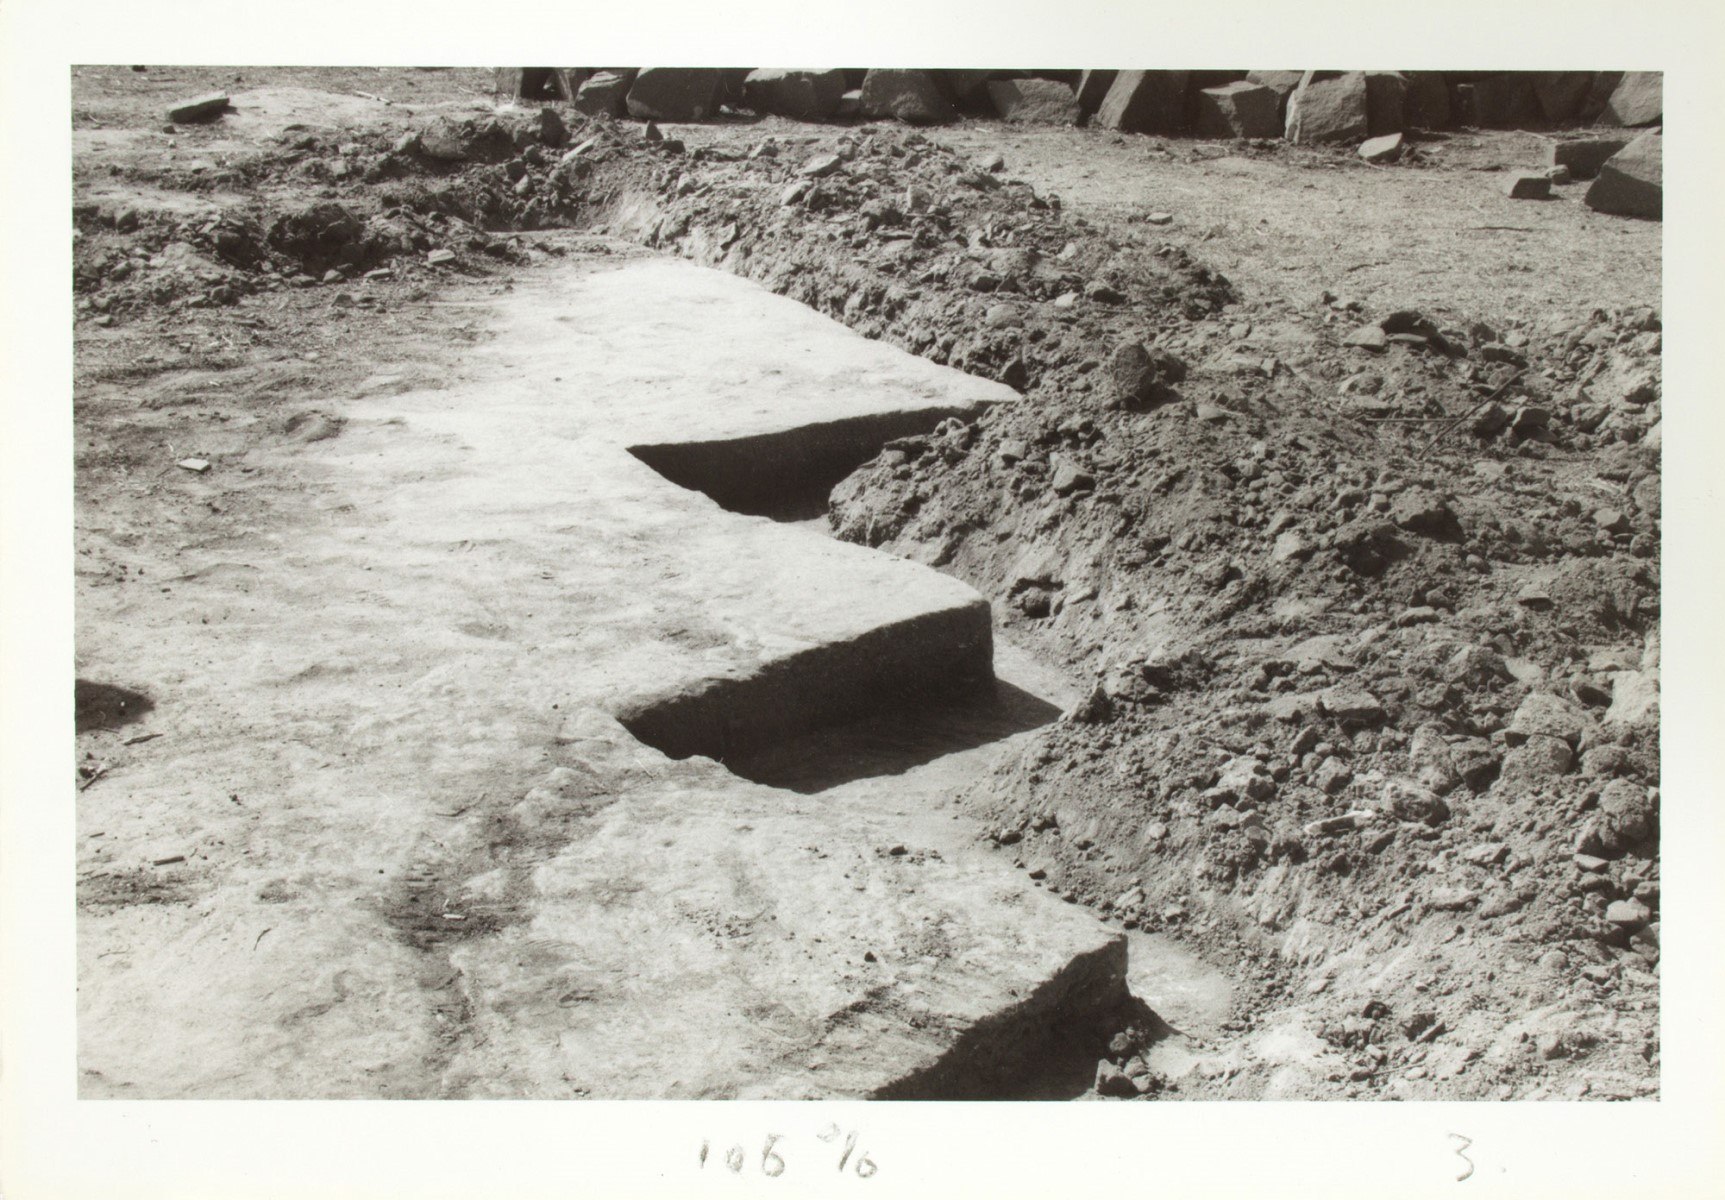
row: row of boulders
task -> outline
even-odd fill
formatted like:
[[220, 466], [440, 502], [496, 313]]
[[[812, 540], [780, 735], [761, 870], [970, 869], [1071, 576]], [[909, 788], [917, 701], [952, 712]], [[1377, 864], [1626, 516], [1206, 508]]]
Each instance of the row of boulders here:
[[698, 122], [729, 108], [816, 121], [851, 116], [893, 118], [913, 124], [945, 123], [966, 115], [1051, 124], [1095, 124], [1124, 132], [1252, 138], [1283, 138], [1300, 143], [1349, 142], [1411, 129], [1439, 130], [1457, 126], [1512, 128], [1598, 123], [1630, 128], [1662, 122], [1661, 72], [1209, 71], [1058, 71], [651, 68], [531, 68], [506, 71], [499, 83], [519, 100], [563, 100], [587, 114]]

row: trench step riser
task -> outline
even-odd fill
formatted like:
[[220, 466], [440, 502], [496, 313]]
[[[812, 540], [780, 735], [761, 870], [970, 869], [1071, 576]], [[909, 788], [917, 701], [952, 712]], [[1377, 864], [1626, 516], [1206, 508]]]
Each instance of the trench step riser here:
[[710, 680], [692, 692], [640, 702], [618, 713], [618, 719], [636, 738], [677, 760], [699, 755], [724, 761], [821, 728], [862, 718], [895, 706], [925, 705], [979, 693], [994, 685], [991, 611], [986, 600], [977, 601], [880, 627], [848, 641], [813, 648], [772, 662], [747, 678]]

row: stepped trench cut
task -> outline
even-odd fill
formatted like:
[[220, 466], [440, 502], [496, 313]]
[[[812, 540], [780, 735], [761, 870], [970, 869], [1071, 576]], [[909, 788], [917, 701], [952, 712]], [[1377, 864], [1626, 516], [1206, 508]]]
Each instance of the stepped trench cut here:
[[[1058, 710], [996, 680], [988, 603], [966, 585], [921, 565], [837, 541], [808, 526], [830, 486], [892, 439], [1017, 398], [1012, 391], [867, 340], [799, 305], [723, 272], [621, 252], [528, 272], [505, 293], [448, 302], [479, 331], [448, 378], [406, 369], [355, 389], [341, 437], [257, 450], [252, 465], [296, 479], [297, 515], [273, 562], [234, 567], [217, 548], [189, 548], [178, 594], [189, 607], [220, 608], [158, 710], [177, 714], [181, 736], [91, 799], [182, 796], [181, 766], [220, 769], [249, 807], [181, 803], [182, 833], [248, 849], [191, 881], [196, 903], [85, 916], [79, 952], [162, 959], [151, 971], [85, 970], [80, 1019], [82, 1094], [204, 1098], [347, 1096], [679, 1098], [984, 1097], [1078, 1094], [1127, 1005], [1125, 938], [1033, 886], [940, 810], [914, 764], [801, 787], [769, 786], [735, 765], [779, 748], [806, 761], [825, 730], [874, 715], [1017, 699], [1016, 724], [959, 742], [965, 762]], [[97, 614], [111, 632], [90, 654], [119, 662], [186, 631]], [[284, 848], [308, 824], [324, 829], [328, 854], [305, 862]]]

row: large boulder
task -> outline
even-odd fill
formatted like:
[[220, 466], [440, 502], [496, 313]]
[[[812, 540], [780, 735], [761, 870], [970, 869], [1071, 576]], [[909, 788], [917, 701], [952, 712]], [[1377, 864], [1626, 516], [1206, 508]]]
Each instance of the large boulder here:
[[529, 68], [500, 68], [496, 74], [497, 91], [519, 101], [572, 101], [579, 85], [591, 72], [587, 69], [570, 68], [533, 67]]
[[1599, 212], [1662, 220], [1662, 137], [1659, 130], [1652, 130], [1638, 137], [1622, 150], [1605, 162], [1585, 196], [1585, 204]]
[[1081, 109], [1074, 90], [1067, 84], [1039, 79], [987, 82], [986, 90], [996, 112], [1007, 121], [1049, 124], [1076, 124], [1081, 116]]
[[620, 71], [599, 70], [578, 85], [573, 103], [576, 110], [586, 115], [616, 117], [626, 114], [626, 99], [635, 74], [633, 68]]
[[1259, 71], [1255, 70], [1246, 72], [1245, 81], [1269, 87], [1285, 100], [1299, 85], [1305, 73], [1301, 71]]
[[1097, 121], [1104, 127], [1125, 132], [1160, 134], [1178, 132], [1183, 123], [1188, 72], [1171, 70], [1120, 71], [1109, 89], [1097, 113]]
[[929, 72], [917, 70], [872, 69], [866, 73], [861, 89], [860, 108], [863, 115], [874, 117], [892, 117], [910, 124], [935, 124], [956, 120], [957, 113]]
[[1544, 119], [1551, 124], [1564, 124], [1576, 120], [1593, 85], [1593, 74], [1589, 72], [1536, 72], [1533, 79], [1535, 97]]
[[784, 69], [755, 69], [744, 78], [742, 93], [743, 104], [754, 112], [775, 114], [802, 120], [822, 120], [835, 115], [846, 88], [842, 70]]
[[1405, 72], [1406, 92], [1404, 112], [1407, 127], [1412, 129], [1439, 130], [1449, 128], [1452, 123], [1449, 86], [1443, 73], [1429, 71]]
[[1399, 72], [1374, 71], [1366, 73], [1368, 134], [1373, 138], [1404, 131], [1407, 127], [1405, 112], [1407, 91], [1407, 78]]
[[1248, 71], [1245, 77], [1245, 81], [1272, 88], [1278, 99], [1278, 135], [1285, 125], [1288, 98], [1297, 87], [1305, 72], [1299, 71]]
[[1576, 119], [1583, 124], [1597, 123], [1603, 115], [1610, 98], [1623, 77], [1623, 72], [1602, 71], [1593, 73], [1593, 80], [1587, 96], [1583, 102]]
[[1591, 179], [1597, 176], [1604, 163], [1628, 145], [1629, 138], [1625, 136], [1608, 138], [1577, 138], [1549, 140], [1545, 145], [1544, 164], [1551, 167], [1563, 166], [1568, 168], [1572, 179]]
[[1082, 110], [1087, 116], [1096, 113], [1118, 74], [1118, 70], [1085, 70], [1081, 74], [1077, 90], [1077, 97]]
[[1202, 89], [1198, 92], [1195, 128], [1199, 136], [1217, 138], [1273, 138], [1281, 135], [1280, 98], [1272, 88], [1242, 80], [1217, 87]]
[[1624, 74], [1611, 94], [1601, 118], [1601, 123], [1629, 127], [1656, 124], [1662, 121], [1662, 72], [1630, 72]]
[[1505, 72], [1493, 74], [1456, 86], [1453, 107], [1459, 107], [1463, 121], [1477, 127], [1503, 129], [1522, 128], [1543, 123], [1534, 91], [1532, 72]]
[[922, 72], [931, 78], [948, 98], [956, 104], [960, 104], [978, 95], [989, 81], [1011, 73], [987, 69], [961, 69], [950, 68]]
[[640, 119], [686, 122], [702, 120], [717, 114], [724, 86], [724, 70], [704, 68], [642, 68], [625, 98], [628, 114]]
[[1316, 144], [1364, 139], [1368, 132], [1368, 90], [1365, 73], [1361, 72], [1328, 72], [1306, 71], [1298, 86], [1288, 98], [1285, 133], [1288, 140], [1300, 144]]

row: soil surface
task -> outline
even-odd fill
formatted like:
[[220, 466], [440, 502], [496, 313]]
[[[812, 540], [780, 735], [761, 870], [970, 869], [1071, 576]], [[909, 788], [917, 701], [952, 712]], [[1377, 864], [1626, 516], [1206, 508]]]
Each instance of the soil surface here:
[[[1465, 131], [1422, 140], [1395, 166], [1276, 143], [1177, 141], [974, 122], [919, 133], [891, 123], [821, 126], [734, 116], [645, 139], [640, 125], [496, 107], [488, 72], [86, 68], [74, 72], [81, 986], [96, 1010], [187, 969], [164, 950], [244, 820], [271, 823], [285, 904], [397, 819], [387, 801], [332, 789], [320, 809], [253, 814], [217, 778], [174, 773], [154, 732], [187, 690], [233, 723], [235, 762], [256, 751], [265, 675], [293, 678], [269, 621], [223, 643], [205, 629], [250, 620], [246, 564], [408, 504], [405, 494], [353, 514], [323, 507], [307, 462], [376, 439], [392, 399], [460, 373], [495, 341], [496, 301], [587, 261], [671, 253], [743, 275], [886, 343], [1019, 391], [1024, 399], [895, 440], [832, 491], [827, 523], [838, 538], [938, 568], [989, 600], [999, 636], [1057, 683], [1061, 720], [1008, 721], [1010, 736], [919, 785], [974, 857], [1129, 937], [1129, 983], [1166, 1024], [1152, 1046], [1127, 1030], [1096, 1066], [1093, 1094], [1154, 1098], [1631, 1098], [1659, 1092], [1660, 225], [1593, 214], [1570, 184], [1546, 202], [1511, 201], [1495, 186], [1500, 170], [1537, 164], [1530, 134]], [[455, 988], [448, 998], [397, 1056], [490, 1095], [438, 1028], [474, 1025]], [[357, 706], [392, 668], [384, 639], [368, 662], [325, 667], [323, 683]], [[206, 126], [164, 127], [166, 103], [220, 87], [235, 109]], [[185, 798], [173, 821], [125, 805], [124, 776], [143, 772]], [[775, 751], [750, 776], [794, 793], [836, 784]], [[332, 581], [314, 570], [292, 576], [297, 619], [314, 624]], [[313, 777], [321, 764], [292, 726], [279, 730], [283, 777]], [[304, 1011], [318, 1021], [364, 990], [338, 973]], [[890, 728], [817, 751], [865, 765]], [[861, 764], [836, 789], [880, 790], [876, 769]], [[356, 751], [394, 734], [356, 715]], [[412, 939], [396, 939], [403, 980], [421, 969]], [[87, 1019], [86, 1048], [126, 1025]], [[438, 589], [460, 566], [414, 565]], [[355, 607], [397, 603], [400, 580]], [[426, 676], [421, 721], [445, 694]], [[380, 442], [389, 474], [414, 467]]]

